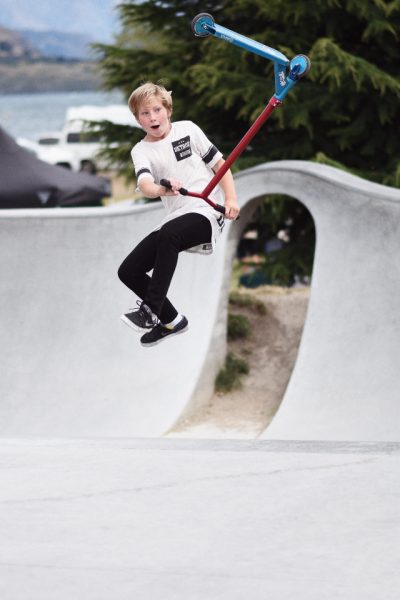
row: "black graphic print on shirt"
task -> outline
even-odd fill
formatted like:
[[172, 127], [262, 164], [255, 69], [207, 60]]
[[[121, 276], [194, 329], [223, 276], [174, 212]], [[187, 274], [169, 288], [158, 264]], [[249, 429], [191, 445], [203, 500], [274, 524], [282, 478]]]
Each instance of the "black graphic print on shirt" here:
[[190, 136], [186, 136], [178, 140], [172, 142], [173, 149], [176, 157], [177, 161], [180, 161], [189, 157], [192, 155], [190, 140]]

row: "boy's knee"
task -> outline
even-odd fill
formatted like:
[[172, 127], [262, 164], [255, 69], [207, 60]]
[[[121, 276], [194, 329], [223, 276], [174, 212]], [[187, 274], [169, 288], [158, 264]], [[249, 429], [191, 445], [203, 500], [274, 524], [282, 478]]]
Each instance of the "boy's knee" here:
[[133, 265], [128, 264], [128, 261], [125, 260], [120, 266], [117, 273], [120, 280], [124, 283], [131, 280], [134, 276], [135, 274], [135, 269]]
[[124, 283], [126, 278], [126, 270], [124, 264], [125, 263], [122, 263], [119, 268], [117, 274], [118, 274], [118, 278]]
[[117, 272], [119, 278], [121, 282], [127, 285], [131, 284], [142, 277], [145, 272], [143, 268], [138, 264], [132, 261], [125, 260], [120, 266]]

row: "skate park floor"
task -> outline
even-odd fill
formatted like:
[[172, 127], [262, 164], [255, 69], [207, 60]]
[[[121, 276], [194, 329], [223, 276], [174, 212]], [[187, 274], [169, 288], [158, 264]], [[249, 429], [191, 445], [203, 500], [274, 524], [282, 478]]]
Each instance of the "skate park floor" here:
[[119, 600], [144, 599], [193, 600], [290, 599], [376, 599], [397, 600], [399, 592], [400, 526], [400, 443], [301, 442], [146, 439], [50, 440], [8, 440], [0, 441], [1, 468], [0, 591], [1, 600]]

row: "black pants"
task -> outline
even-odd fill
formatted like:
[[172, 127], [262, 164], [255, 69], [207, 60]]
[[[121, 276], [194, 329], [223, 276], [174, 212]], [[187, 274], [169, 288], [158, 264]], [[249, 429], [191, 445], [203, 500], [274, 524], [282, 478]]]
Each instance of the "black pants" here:
[[[118, 270], [118, 275], [121, 281], [148, 305], [164, 324], [168, 323], [175, 319], [178, 312], [166, 296], [177, 264], [179, 252], [201, 244], [210, 243], [212, 231], [210, 222], [206, 217], [197, 213], [189, 213], [173, 219], [162, 226], [160, 230], [151, 233], [143, 239], [125, 259]], [[153, 269], [151, 278], [147, 273]]]

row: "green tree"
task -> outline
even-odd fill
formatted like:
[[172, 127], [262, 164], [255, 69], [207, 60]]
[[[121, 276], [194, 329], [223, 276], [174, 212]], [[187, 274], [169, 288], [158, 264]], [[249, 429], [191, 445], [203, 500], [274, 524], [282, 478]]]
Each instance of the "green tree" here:
[[[122, 32], [113, 45], [97, 45], [105, 89], [121, 89], [126, 97], [143, 80], [161, 80], [173, 90], [175, 119], [186, 118], [196, 121], [226, 155], [239, 140], [273, 93], [273, 71], [271, 62], [213, 37], [195, 38], [190, 27], [191, 19], [200, 12], [211, 12], [217, 23], [280, 50], [290, 58], [299, 53], [307, 54], [312, 60], [312, 70], [288, 95], [283, 106], [276, 111], [235, 165], [239, 168], [268, 160], [285, 159], [316, 160], [348, 169], [365, 177], [391, 185], [400, 186], [400, 145], [398, 132], [400, 91], [399, 62], [400, 0], [310, 0], [306, 2], [295, 0], [223, 0], [216, 2], [189, 0], [146, 0], [142, 2], [125, 2], [119, 6]], [[141, 134], [136, 130], [120, 128], [109, 132], [109, 140], [119, 139], [121, 143], [116, 151], [121, 166], [129, 163], [129, 149]]]

